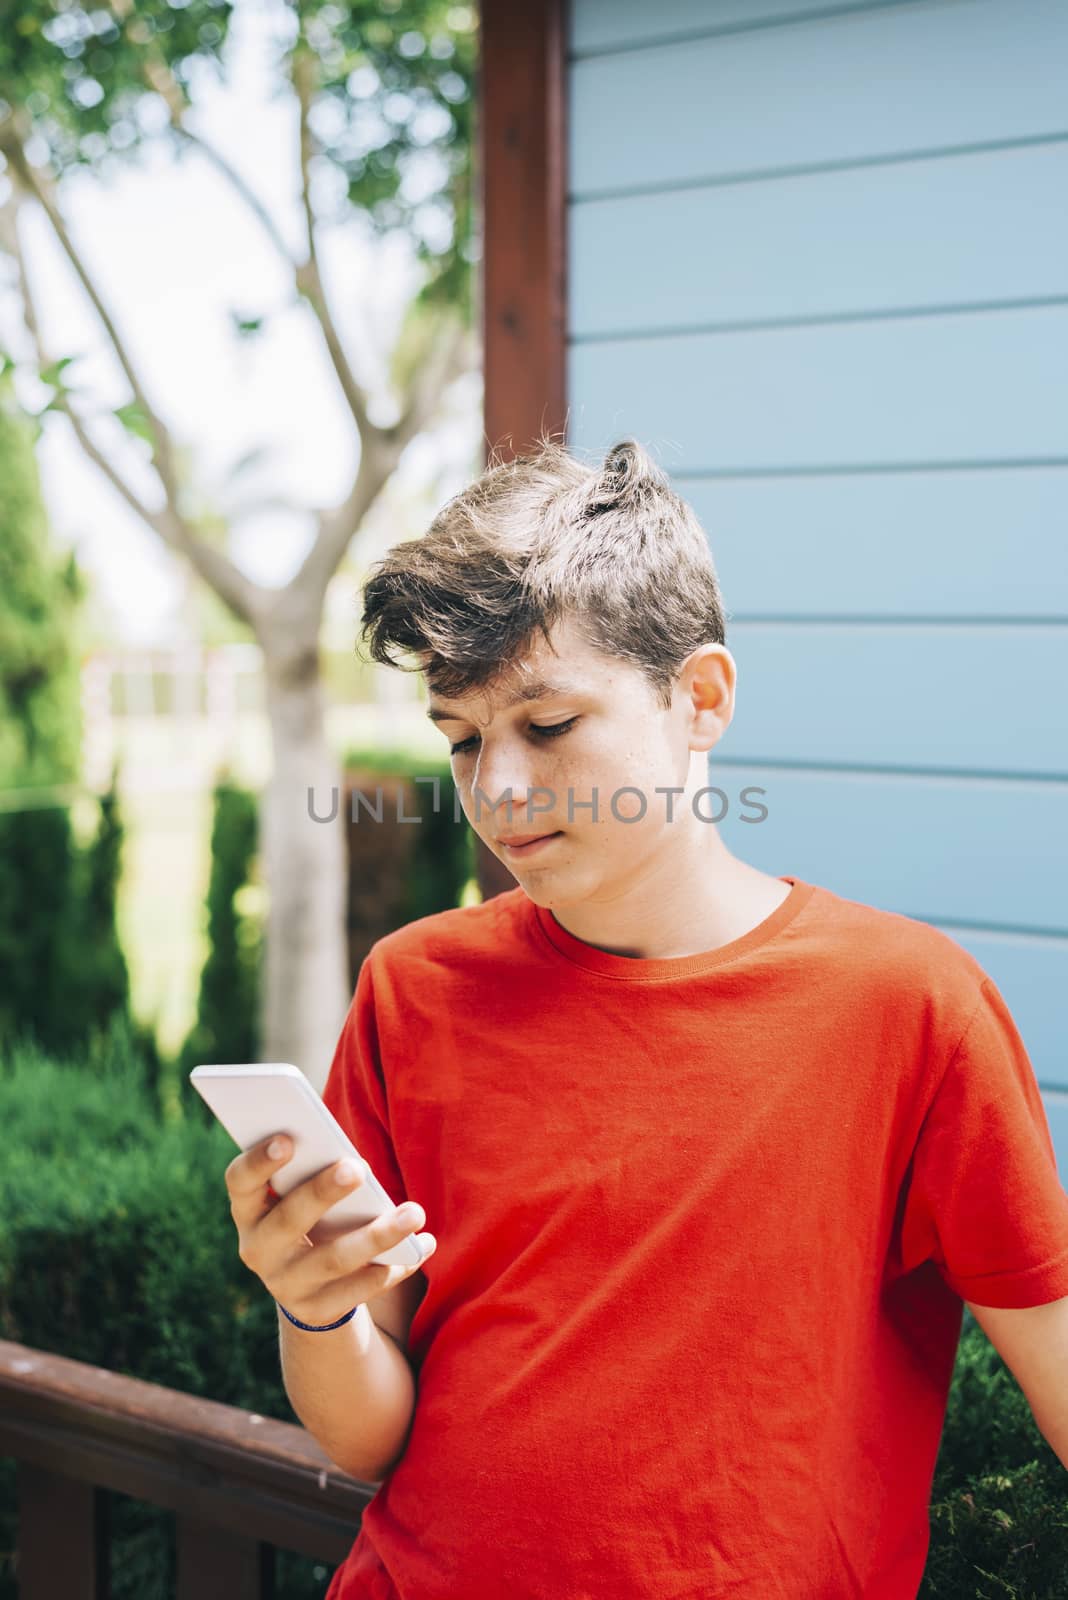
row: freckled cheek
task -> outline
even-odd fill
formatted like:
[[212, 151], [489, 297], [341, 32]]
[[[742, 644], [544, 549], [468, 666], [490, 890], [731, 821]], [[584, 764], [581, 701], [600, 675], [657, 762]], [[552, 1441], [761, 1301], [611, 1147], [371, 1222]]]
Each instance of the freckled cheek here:
[[[601, 787], [602, 808], [611, 820], [623, 824], [625, 831], [633, 836], [649, 830], [655, 831], [663, 819], [666, 797], [656, 791], [672, 781], [670, 776], [664, 777], [662, 765], [658, 765], [653, 751], [643, 744], [637, 744], [617, 754], [611, 764], [611, 769]], [[611, 808], [611, 795], [617, 793], [615, 815]]]
[[[562, 758], [544, 778], [545, 785], [552, 790], [554, 800], [553, 815], [558, 818], [561, 827], [585, 831], [593, 826], [601, 828], [617, 820], [612, 813], [612, 797], [616, 790], [634, 782], [627, 761], [610, 752], [593, 751], [580, 758]], [[638, 796], [623, 794], [616, 803], [620, 815], [629, 815], [639, 808]], [[596, 791], [596, 818], [592, 807]]]

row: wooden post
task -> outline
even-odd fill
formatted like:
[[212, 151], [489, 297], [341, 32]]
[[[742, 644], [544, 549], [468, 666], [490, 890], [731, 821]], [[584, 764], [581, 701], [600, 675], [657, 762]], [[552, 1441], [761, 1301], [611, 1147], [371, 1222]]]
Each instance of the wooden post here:
[[[342, 1473], [304, 1428], [16, 1343], [0, 1340], [0, 1453], [18, 1462], [18, 1572], [20, 1600], [107, 1600], [108, 1494], [120, 1493], [173, 1511], [179, 1519], [178, 1544], [181, 1598], [243, 1600], [249, 1593], [262, 1600], [268, 1595], [272, 1560], [259, 1551], [261, 1544], [301, 1552], [339, 1565], [349, 1553], [364, 1509], [377, 1488]], [[228, 1587], [211, 1588], [215, 1568]]]
[[543, 428], [562, 432], [566, 424], [566, 130], [565, 126], [566, 40], [564, 0], [533, 0], [518, 6], [511, 0], [483, 0], [481, 15], [481, 95], [478, 149], [484, 238], [482, 313], [485, 379], [485, 433], [489, 446], [521, 453]]
[[52, 1600], [59, 1595], [65, 1600], [110, 1600], [107, 1495], [93, 1484], [67, 1477], [27, 1460], [19, 1460], [17, 1470], [18, 1520], [18, 1591], [20, 1600]]
[[[484, 436], [489, 446], [506, 458], [523, 453], [543, 430], [562, 436], [566, 431], [566, 58], [567, 24], [565, 0], [483, 0], [481, 11], [481, 93], [477, 147], [483, 222], [482, 330], [484, 354]], [[478, 881], [484, 899], [516, 887], [516, 878], [476, 839]]]
[[256, 1539], [178, 1512], [176, 1520], [176, 1600], [274, 1600], [274, 1550]]

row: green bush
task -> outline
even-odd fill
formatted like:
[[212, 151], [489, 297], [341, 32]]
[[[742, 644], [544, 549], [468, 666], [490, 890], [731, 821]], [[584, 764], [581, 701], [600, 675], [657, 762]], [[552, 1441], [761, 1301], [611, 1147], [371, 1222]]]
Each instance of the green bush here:
[[128, 977], [115, 926], [115, 898], [122, 844], [115, 775], [101, 803], [96, 837], [83, 849], [75, 836], [61, 789], [79, 781], [81, 720], [79, 664], [85, 582], [73, 554], [52, 549], [33, 445], [39, 427], [16, 404], [9, 360], [0, 361], [0, 626], [0, 866], [0, 1048], [29, 1033], [48, 1051], [84, 1053], [93, 1033], [107, 1028], [114, 1012], [128, 1010]]
[[188, 1082], [188, 1074], [198, 1062], [241, 1063], [259, 1059], [259, 1005], [264, 935], [258, 919], [241, 912], [238, 896], [254, 876], [258, 844], [258, 802], [255, 795], [225, 780], [216, 784], [210, 849], [211, 863], [206, 909], [209, 950], [200, 979], [196, 1021], [178, 1055], [179, 1097], [203, 1121], [212, 1115]]
[[949, 1600], [975, 1596], [988, 1600], [1063, 1600], [1068, 1590], [1068, 1472], [1039, 1431], [1022, 1390], [967, 1308], [931, 1496], [931, 1545], [918, 1600]]
[[96, 832], [84, 849], [75, 838], [67, 810], [59, 805], [0, 813], [0, 1044], [30, 1034], [50, 1053], [84, 1055], [94, 1037], [107, 1030], [115, 1014], [129, 1015], [129, 975], [117, 931], [116, 906], [124, 831], [119, 811], [116, 773], [101, 798]]
[[62, 1007], [60, 972], [65, 919], [73, 899], [74, 858], [76, 847], [67, 810], [56, 805], [34, 809], [0, 812], [0, 1048], [9, 1047], [15, 1038], [31, 1031], [45, 1048], [56, 1048], [55, 1032], [68, 1026]]
[[117, 769], [113, 771], [109, 788], [100, 798], [100, 813], [96, 832], [87, 849], [79, 857], [69, 936], [63, 945], [64, 965], [62, 976], [63, 1002], [76, 1011], [78, 1022], [67, 1047], [76, 1047], [89, 1031], [106, 1027], [114, 1013], [129, 1011], [129, 975], [117, 932], [116, 905], [121, 872], [124, 829], [119, 808]]
[[[0, 1337], [296, 1423], [281, 1381], [275, 1308], [270, 1297], [240, 1260], [222, 1175], [236, 1148], [220, 1125], [189, 1118], [162, 1124], [143, 1080], [143, 1064], [135, 1050], [112, 1053], [85, 1069], [44, 1058], [31, 1044], [4, 1059], [0, 1068], [0, 1123], [5, 1129], [5, 1157], [0, 1166]], [[173, 1541], [168, 1516], [116, 1497], [113, 1600], [166, 1600], [173, 1592]], [[285, 1556], [286, 1600], [316, 1600], [324, 1591], [330, 1568], [293, 1555]], [[0, 1550], [10, 1552], [15, 1546], [14, 1468], [9, 1461], [1, 1485]], [[0, 1600], [15, 1600], [10, 1565], [0, 1564]]]
[[76, 782], [80, 763], [81, 722], [79, 660], [83, 628], [81, 609], [89, 587], [72, 551], [63, 552], [53, 545], [34, 446], [41, 425], [17, 404], [10, 360], [0, 355], [0, 600], [0, 789], [48, 787]]

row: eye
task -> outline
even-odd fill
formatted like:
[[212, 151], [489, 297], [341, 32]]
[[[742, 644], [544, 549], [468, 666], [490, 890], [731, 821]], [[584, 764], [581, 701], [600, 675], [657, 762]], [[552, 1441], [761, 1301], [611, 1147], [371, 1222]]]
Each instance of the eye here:
[[[543, 738], [551, 738], [558, 737], [567, 731], [580, 719], [576, 716], [556, 724], [546, 725], [529, 724], [529, 731]], [[478, 739], [477, 735], [450, 747], [450, 754], [463, 753], [474, 746]]]

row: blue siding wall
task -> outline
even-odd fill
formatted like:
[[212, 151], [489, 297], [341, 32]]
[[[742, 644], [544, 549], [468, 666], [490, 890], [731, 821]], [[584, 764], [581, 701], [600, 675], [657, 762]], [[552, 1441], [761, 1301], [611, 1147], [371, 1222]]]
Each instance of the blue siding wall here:
[[[731, 802], [720, 828], [731, 849], [768, 871], [798, 873], [848, 896], [931, 921], [972, 952], [1000, 986], [1031, 1051], [1065, 1178], [1068, 1173], [1068, 489], [1068, 6], [1064, 0], [956, 0], [818, 6], [782, 0], [573, 0], [570, 73], [569, 437], [594, 451], [631, 432], [648, 443], [705, 523], [722, 584], [739, 676], [737, 715], [710, 768]], [[757, 826], [737, 796], [748, 784], [762, 787], [769, 817]]]

